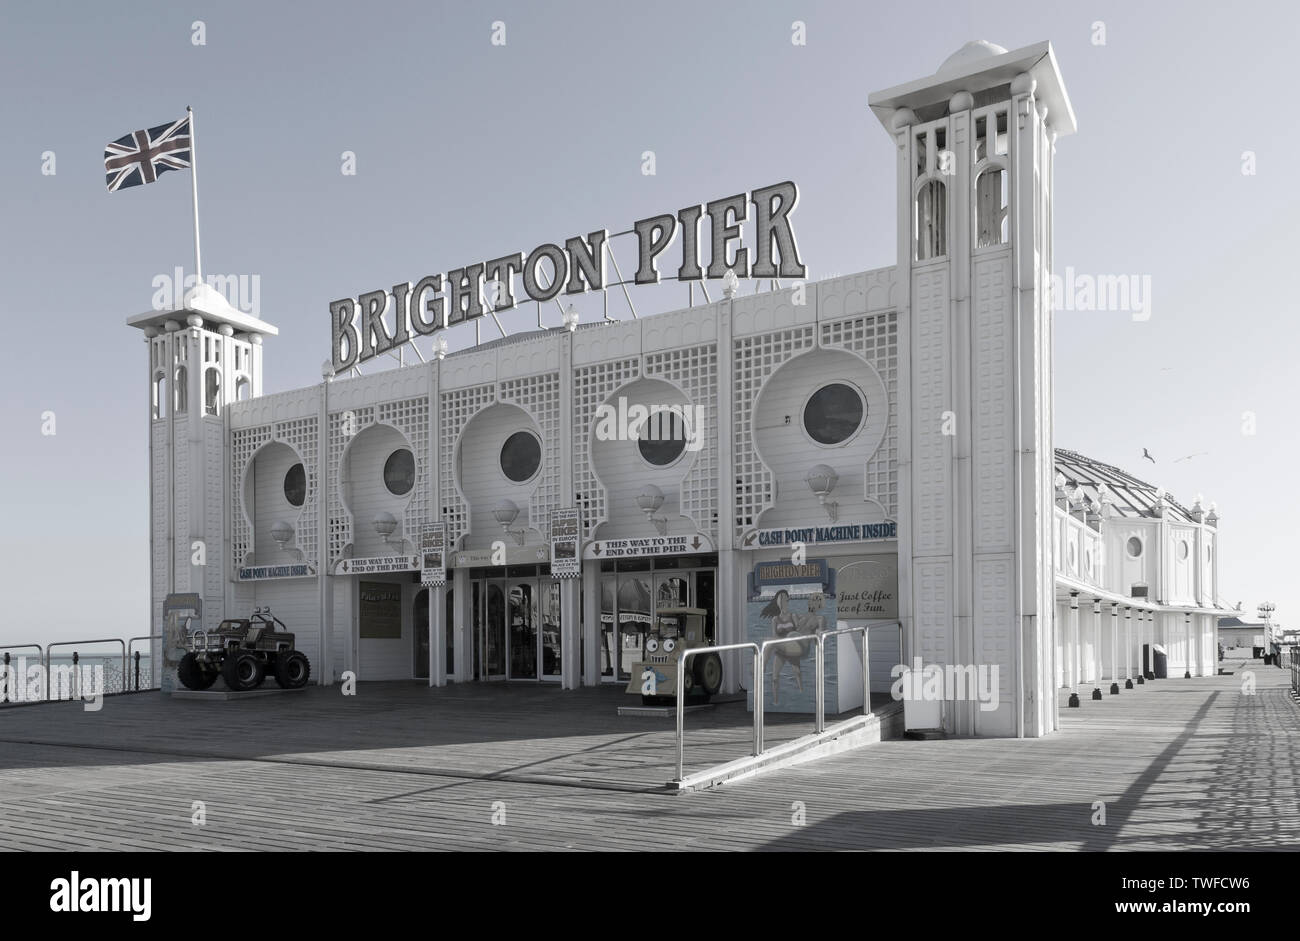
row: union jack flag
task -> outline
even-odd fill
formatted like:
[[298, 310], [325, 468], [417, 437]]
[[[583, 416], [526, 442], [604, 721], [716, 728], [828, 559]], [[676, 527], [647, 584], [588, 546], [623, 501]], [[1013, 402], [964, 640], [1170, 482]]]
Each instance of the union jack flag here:
[[109, 192], [153, 182], [165, 171], [191, 168], [191, 133], [190, 116], [177, 121], [130, 133], [106, 145], [105, 155], [106, 183]]

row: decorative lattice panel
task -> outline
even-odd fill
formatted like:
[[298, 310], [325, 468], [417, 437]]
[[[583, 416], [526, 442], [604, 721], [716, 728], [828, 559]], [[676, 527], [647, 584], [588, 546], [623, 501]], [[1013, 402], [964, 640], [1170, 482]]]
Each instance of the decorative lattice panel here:
[[717, 365], [716, 346], [712, 344], [646, 355], [644, 374], [669, 381], [684, 391], [690, 399], [692, 406], [703, 406], [705, 427], [693, 429], [704, 443], [682, 483], [681, 512], [694, 520], [699, 530], [716, 538], [718, 505], [718, 438]]
[[[305, 499], [295, 527], [294, 546], [302, 551], [304, 561], [315, 563], [319, 561], [318, 526], [320, 499], [320, 488], [318, 479], [318, 419], [315, 414], [310, 417], [276, 422], [273, 435], [294, 450], [304, 467], [307, 487]], [[233, 498], [238, 502], [239, 496]]]
[[733, 401], [734, 405], [735, 505], [737, 530], [743, 530], [752, 526], [760, 513], [773, 503], [773, 475], [758, 456], [753, 440], [753, 407], [755, 399], [767, 378], [778, 368], [794, 356], [812, 348], [814, 341], [813, 326], [806, 326], [734, 340]]
[[353, 538], [353, 519], [343, 502], [338, 483], [342, 477], [342, 461], [349, 441], [366, 425], [374, 421], [375, 408], [368, 406], [334, 412], [329, 414], [328, 475], [330, 482], [328, 500], [328, 520], [329, 558], [326, 564], [330, 566], [343, 557], [343, 553]]
[[295, 527], [294, 547], [302, 551], [304, 561], [313, 562], [318, 560], [318, 524], [320, 503], [320, 490], [317, 471], [318, 441], [317, 419], [313, 416], [231, 431], [232, 457], [230, 487], [231, 500], [232, 564], [235, 570], [247, 563], [248, 554], [254, 551], [252, 528], [244, 510], [242, 483], [249, 464], [264, 445], [272, 441], [280, 441], [294, 450], [304, 467], [307, 485], [306, 497]]
[[500, 383], [499, 400], [516, 405], [528, 413], [537, 424], [542, 437], [544, 452], [543, 474], [530, 499], [529, 513], [530, 525], [549, 536], [548, 528], [551, 511], [561, 505], [559, 488], [560, 474], [559, 405], [560, 397], [558, 372], [504, 381]]
[[821, 325], [821, 346], [838, 347], [860, 356], [875, 368], [885, 383], [889, 398], [889, 420], [885, 436], [879, 448], [865, 466], [865, 496], [880, 503], [890, 519], [898, 519], [898, 435], [897, 426], [898, 404], [898, 332], [896, 312], [891, 311]]
[[391, 425], [403, 434], [409, 443], [415, 457], [416, 469], [416, 484], [403, 512], [402, 535], [410, 543], [413, 552], [418, 548], [420, 528], [429, 518], [428, 504], [430, 471], [428, 456], [429, 452], [428, 421], [429, 400], [427, 396], [419, 396], [380, 404], [376, 408], [378, 422]]
[[577, 368], [574, 373], [574, 482], [582, 512], [584, 536], [589, 537], [596, 526], [607, 518], [607, 504], [605, 490], [598, 482], [592, 466], [590, 449], [592, 425], [596, 411], [618, 388], [640, 376], [639, 358], [628, 358]]
[[495, 388], [492, 383], [444, 392], [441, 396], [440, 435], [440, 480], [442, 519], [446, 524], [447, 545], [452, 548], [468, 530], [469, 508], [456, 486], [455, 461], [455, 445], [467, 422], [480, 410], [494, 402]]
[[231, 503], [232, 565], [235, 570], [244, 565], [248, 554], [253, 550], [253, 531], [245, 512], [241, 485], [246, 470], [255, 453], [272, 438], [271, 425], [231, 430], [232, 460], [230, 485]]

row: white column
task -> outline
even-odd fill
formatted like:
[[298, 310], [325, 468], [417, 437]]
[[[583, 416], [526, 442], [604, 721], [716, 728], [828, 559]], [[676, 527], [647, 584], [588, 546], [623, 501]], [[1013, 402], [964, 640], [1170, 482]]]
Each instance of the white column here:
[[447, 629], [445, 609], [446, 586], [429, 587], [429, 622], [428, 626], [430, 642], [429, 665], [429, 685], [439, 687], [447, 685], [448, 675], [446, 648]]
[[601, 628], [600, 563], [596, 560], [584, 560], [582, 569], [583, 613], [583, 623], [582, 628], [585, 646], [585, 668], [583, 672], [583, 680], [586, 685], [596, 686], [601, 682]]
[[455, 679], [459, 682], [470, 682], [474, 676], [474, 660], [475, 650], [472, 619], [472, 592], [473, 584], [470, 579], [468, 568], [459, 565], [453, 572], [453, 622], [450, 628], [454, 632], [455, 658]]
[[1100, 687], [1103, 672], [1102, 667], [1102, 642], [1100, 600], [1094, 600], [1092, 607], [1092, 623], [1093, 645], [1092, 670], [1094, 687]]
[[1124, 670], [1126, 682], [1131, 681], [1133, 677], [1134, 640], [1132, 618], [1132, 609], [1129, 605], [1125, 607], [1125, 666]]
[[1110, 681], [1118, 689], [1118, 682], [1119, 676], [1118, 669], [1120, 645], [1120, 640], [1118, 622], [1118, 604], [1113, 603], [1109, 606], [1111, 615], [1110, 622], [1111, 650]]
[[1072, 692], [1077, 692], [1077, 687], [1081, 674], [1080, 665], [1079, 616], [1077, 592], [1072, 592], [1069, 605], [1068, 624], [1068, 646], [1070, 653], [1068, 660], [1070, 670], [1069, 683]]
[[[581, 644], [583, 627], [579, 620], [580, 612], [580, 586], [577, 579], [566, 578], [560, 581], [561, 675], [561, 688], [566, 689], [575, 689], [582, 685], [583, 680], [580, 669], [582, 650]], [[591, 651], [588, 647], [587, 656], [591, 657]]]

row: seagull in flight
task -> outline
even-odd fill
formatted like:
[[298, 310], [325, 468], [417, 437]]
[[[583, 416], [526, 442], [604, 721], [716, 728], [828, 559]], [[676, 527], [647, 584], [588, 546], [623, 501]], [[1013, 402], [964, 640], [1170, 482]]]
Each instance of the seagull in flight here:
[[1150, 460], [1153, 464], [1156, 463], [1155, 459], [1150, 454], [1148, 450], [1144, 446], [1143, 451], [1143, 458]]
[[1199, 452], [1187, 455], [1177, 459], [1172, 463], [1177, 463], [1189, 460], [1199, 456], [1205, 456], [1209, 454], [1209, 452]]

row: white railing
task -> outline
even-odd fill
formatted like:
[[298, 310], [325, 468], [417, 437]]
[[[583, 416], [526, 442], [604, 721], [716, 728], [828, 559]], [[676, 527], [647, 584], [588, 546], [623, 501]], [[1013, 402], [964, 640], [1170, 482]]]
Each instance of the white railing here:
[[676, 695], [676, 745], [677, 753], [676, 782], [682, 782], [684, 774], [684, 755], [685, 673], [688, 659], [695, 655], [745, 649], [753, 650], [753, 757], [761, 756], [765, 750], [765, 665], [767, 649], [772, 646], [810, 639], [815, 643], [815, 706], [813, 735], [825, 732], [825, 638], [861, 633], [863, 638], [862, 653], [863, 715], [871, 715], [870, 669], [868, 632], [872, 627], [865, 625], [824, 630], [811, 635], [793, 635], [765, 640], [761, 643], [754, 642], [695, 648], [684, 650], [678, 656], [678, 679]]

